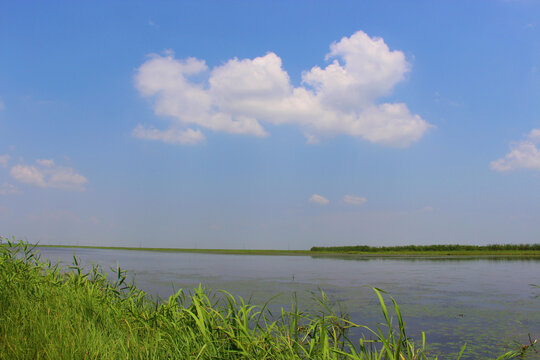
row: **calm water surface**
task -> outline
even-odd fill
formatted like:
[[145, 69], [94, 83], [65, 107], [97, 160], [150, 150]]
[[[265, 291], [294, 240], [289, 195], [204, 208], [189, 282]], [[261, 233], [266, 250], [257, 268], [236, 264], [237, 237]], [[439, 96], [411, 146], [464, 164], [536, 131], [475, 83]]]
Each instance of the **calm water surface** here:
[[[424, 331], [434, 353], [456, 354], [466, 341], [468, 350], [464, 359], [480, 359], [492, 357], [516, 346], [515, 341], [525, 343], [529, 333], [535, 338], [540, 338], [540, 289], [530, 285], [540, 285], [540, 259], [527, 260], [463, 259], [391, 259], [322, 257], [200, 254], [88, 249], [40, 248], [41, 256], [70, 265], [74, 252], [83, 264], [99, 263], [105, 270], [118, 264], [134, 278], [139, 287], [153, 295], [165, 298], [180, 289], [192, 289], [200, 284], [214, 290], [223, 289], [260, 305], [276, 294], [283, 294], [273, 301], [274, 306], [290, 306], [293, 294], [297, 294], [301, 307], [308, 309], [314, 304], [310, 292], [325, 291], [329, 297], [349, 313], [353, 322], [373, 326], [382, 319], [375, 294], [370, 287], [374, 286], [385, 290], [394, 297], [402, 309], [409, 334], [420, 341], [419, 332]], [[442, 356], [443, 359], [456, 356]]]

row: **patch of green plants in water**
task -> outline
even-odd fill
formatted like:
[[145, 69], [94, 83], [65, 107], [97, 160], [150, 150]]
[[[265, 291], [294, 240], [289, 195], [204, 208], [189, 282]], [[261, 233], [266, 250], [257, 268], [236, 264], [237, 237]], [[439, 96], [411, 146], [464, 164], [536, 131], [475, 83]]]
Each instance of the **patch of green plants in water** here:
[[[5, 359], [257, 359], [393, 359], [398, 360], [437, 359], [426, 351], [425, 336], [418, 346], [407, 335], [399, 307], [391, 297], [391, 308], [386, 306], [384, 291], [374, 288], [385, 322], [374, 329], [352, 323], [346, 315], [339, 315], [332, 311], [324, 293], [319, 296], [320, 311], [308, 313], [300, 311], [296, 304], [273, 314], [266, 305], [254, 306], [226, 292], [219, 292], [219, 296], [199, 288], [188, 294], [181, 290], [165, 301], [155, 301], [132, 283], [127, 283], [125, 271], [117, 267], [110, 278], [96, 266], [86, 272], [74, 256], [73, 265], [66, 268], [43, 260], [25, 243], [9, 244], [0, 248], [0, 358]], [[520, 358], [535, 350], [532, 342], [502, 355], [498, 359]], [[360, 328], [365, 335], [355, 340], [348, 337], [352, 328]]]
[[354, 252], [369, 253], [392, 252], [471, 252], [536, 252], [540, 251], [540, 243], [538, 244], [493, 244], [480, 246], [476, 245], [443, 244], [437, 245], [417, 245], [395, 246], [387, 246], [377, 247], [365, 245], [347, 246], [319, 247], [312, 247], [309, 251], [316, 252], [328, 252], [347, 253]]

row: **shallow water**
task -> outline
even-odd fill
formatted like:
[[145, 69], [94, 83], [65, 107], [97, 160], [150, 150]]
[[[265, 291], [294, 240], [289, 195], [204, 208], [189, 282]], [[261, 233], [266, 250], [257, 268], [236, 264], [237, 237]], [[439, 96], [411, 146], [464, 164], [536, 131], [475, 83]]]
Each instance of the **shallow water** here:
[[401, 307], [409, 334], [420, 341], [420, 331], [426, 331], [426, 340], [435, 354], [447, 353], [439, 359], [454, 358], [463, 344], [467, 342], [467, 351], [462, 359], [476, 359], [493, 357], [517, 346], [515, 342], [527, 343], [529, 332], [533, 338], [540, 338], [540, 289], [530, 284], [540, 285], [540, 259], [426, 259], [417, 258], [383, 259], [379, 258], [237, 255], [205, 254], [89, 249], [39, 248], [41, 256], [70, 265], [74, 252], [83, 264], [99, 263], [106, 271], [117, 264], [135, 278], [137, 285], [148, 293], [165, 298], [180, 289], [192, 289], [200, 284], [214, 290], [223, 289], [260, 305], [276, 294], [283, 294], [272, 301], [275, 306], [290, 306], [293, 294], [297, 294], [300, 306], [307, 308], [312, 306], [310, 292], [324, 291], [345, 310], [349, 313], [353, 322], [373, 326], [382, 319], [376, 297], [371, 287], [381, 288], [393, 296]]

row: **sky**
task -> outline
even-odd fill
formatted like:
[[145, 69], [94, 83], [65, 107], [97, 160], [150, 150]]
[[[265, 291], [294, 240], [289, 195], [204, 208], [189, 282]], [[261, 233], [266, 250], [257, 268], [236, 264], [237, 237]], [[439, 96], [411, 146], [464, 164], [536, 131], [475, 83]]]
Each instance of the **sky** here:
[[55, 2], [0, 0], [0, 235], [45, 244], [201, 248], [308, 249], [312, 246], [357, 245], [540, 243], [540, 0], [444, 1], [127, 1]]

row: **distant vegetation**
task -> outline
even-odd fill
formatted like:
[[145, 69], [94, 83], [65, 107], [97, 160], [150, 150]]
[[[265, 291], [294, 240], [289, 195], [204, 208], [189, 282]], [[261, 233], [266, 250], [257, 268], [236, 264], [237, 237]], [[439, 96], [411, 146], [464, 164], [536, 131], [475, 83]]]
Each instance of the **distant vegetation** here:
[[[538, 244], [496, 244], [480, 246], [476, 245], [460, 245], [456, 244], [440, 245], [418, 245], [396, 246], [386, 246], [378, 247], [365, 245], [345, 246], [313, 247], [309, 250], [272, 250], [250, 249], [217, 249], [171, 248], [130, 247], [108, 246], [68, 245], [46, 245], [36, 244], [33, 246], [42, 247], [94, 249], [121, 250], [144, 251], [170, 252], [193, 253], [224, 254], [249, 255], [270, 255], [311, 256], [317, 254], [364, 254], [374, 256], [383, 256], [405, 255], [421, 257], [424, 256], [465, 256], [469, 255], [474, 256], [490, 256], [505, 255], [520, 257], [540, 257], [540, 243]], [[0, 236], [0, 246], [2, 239]], [[8, 240], [4, 238], [4, 243]]]
[[416, 245], [380, 247], [376, 247], [364, 245], [348, 246], [318, 247], [312, 247], [309, 251], [316, 252], [327, 252], [350, 253], [364, 252], [369, 253], [394, 252], [487, 252], [508, 251], [517, 252], [540, 251], [540, 243], [538, 244], [494, 244], [482, 246], [472, 245], [460, 245], [456, 244], [440, 245]]
[[[191, 293], [180, 291], [165, 301], [154, 301], [132, 284], [127, 284], [125, 272], [117, 268], [111, 280], [95, 266], [87, 273], [75, 258], [72, 266], [65, 268], [41, 260], [27, 244], [19, 243], [0, 247], [0, 359], [259, 359], [337, 359], [422, 360], [435, 359], [426, 350], [424, 338], [418, 346], [407, 336], [399, 308], [391, 298], [393, 306], [386, 308], [382, 290], [374, 289], [379, 300], [384, 320], [375, 330], [351, 323], [346, 315], [339, 316], [331, 310], [323, 292], [319, 299], [320, 311], [314, 314], [303, 313], [294, 305], [273, 315], [265, 306], [254, 306], [225, 292], [216, 297], [200, 288]], [[512, 359], [529, 352], [535, 346], [531, 343], [501, 355], [500, 359]], [[354, 340], [348, 337], [350, 328], [362, 328], [367, 337]]]

